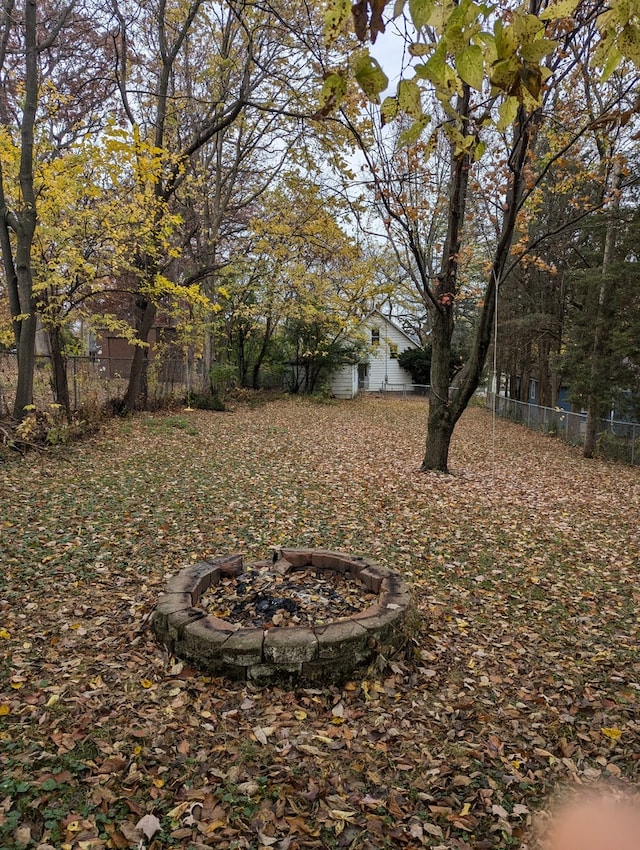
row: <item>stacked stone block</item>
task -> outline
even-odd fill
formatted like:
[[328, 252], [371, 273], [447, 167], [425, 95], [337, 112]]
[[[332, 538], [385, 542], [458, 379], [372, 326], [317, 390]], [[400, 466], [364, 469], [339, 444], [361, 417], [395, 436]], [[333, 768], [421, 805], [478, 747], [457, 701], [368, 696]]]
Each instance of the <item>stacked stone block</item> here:
[[275, 627], [269, 629], [243, 628], [210, 614], [198, 607], [202, 595], [225, 576], [237, 576], [243, 572], [242, 555], [225, 556], [190, 566], [170, 579], [154, 613], [153, 627], [158, 639], [176, 655], [205, 672], [265, 684], [278, 681], [330, 682], [347, 678], [355, 669], [367, 665], [379, 654], [386, 656], [393, 654], [406, 642], [407, 636], [403, 624], [411, 603], [408, 587], [394, 572], [365, 558], [344, 553], [315, 549], [283, 549], [276, 550], [280, 571], [338, 572], [360, 581], [369, 593], [377, 594], [377, 601], [361, 612], [321, 626], [303, 626]]

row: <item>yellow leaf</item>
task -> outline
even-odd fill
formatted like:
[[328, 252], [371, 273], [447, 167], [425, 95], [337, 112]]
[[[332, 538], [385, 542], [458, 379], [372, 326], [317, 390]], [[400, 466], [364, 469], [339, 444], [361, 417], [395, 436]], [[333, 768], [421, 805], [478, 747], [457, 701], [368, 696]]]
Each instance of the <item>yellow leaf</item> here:
[[299, 710], [294, 711], [294, 716], [295, 716], [297, 720], [303, 720], [307, 718], [307, 712], [303, 710], [299, 709]]
[[9, 714], [10, 712], [10, 706], [7, 704], [0, 704], [0, 716], [5, 716]]
[[10, 634], [5, 628], [1, 628], [0, 631], [0, 638], [4, 639], [8, 639], [10, 638]]
[[614, 727], [605, 727], [600, 729], [604, 736], [614, 741], [619, 740], [623, 732], [619, 729]]
[[165, 785], [163, 778], [157, 777], [153, 779], [153, 783], [156, 787], [161, 788]]
[[360, 87], [370, 101], [376, 104], [380, 104], [379, 94], [387, 88], [389, 81], [376, 59], [368, 54], [366, 51], [357, 55], [353, 61], [353, 70], [354, 76]]
[[346, 811], [334, 809], [330, 813], [333, 818], [337, 820], [342, 820], [349, 821], [357, 814], [352, 811]]
[[460, 816], [463, 817], [469, 814], [470, 812], [470, 805], [469, 803], [465, 803], [460, 813]]
[[415, 80], [401, 80], [398, 86], [397, 95], [397, 102], [399, 109], [415, 119], [419, 118], [422, 114], [422, 110], [420, 89]]
[[145, 678], [146, 679], [142, 679], [140, 683], [143, 688], [148, 689], [152, 687], [153, 686], [153, 682]]
[[23, 682], [11, 682], [10, 685], [12, 689], [18, 690], [23, 687]]
[[476, 45], [471, 45], [460, 52], [456, 57], [455, 62], [457, 71], [463, 81], [478, 91], [482, 91], [484, 76], [484, 58], [482, 48]]
[[579, 0], [560, 0], [560, 2], [551, 5], [541, 12], [539, 16], [540, 20], [544, 21], [549, 20], [557, 20], [562, 18], [571, 16], [579, 4]]
[[46, 708], [52, 707], [54, 705], [58, 702], [60, 698], [58, 694], [52, 694], [48, 700], [45, 705]]
[[222, 827], [226, 826], [226, 821], [218, 820], [213, 820], [206, 828], [206, 833], [211, 833], [218, 829], [222, 828]]

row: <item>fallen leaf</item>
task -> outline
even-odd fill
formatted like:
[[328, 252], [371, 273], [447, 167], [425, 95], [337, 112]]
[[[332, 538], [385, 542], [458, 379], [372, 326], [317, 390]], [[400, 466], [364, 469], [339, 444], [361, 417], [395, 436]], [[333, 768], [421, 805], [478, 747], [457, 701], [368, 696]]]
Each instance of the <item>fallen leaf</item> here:
[[603, 735], [613, 741], [617, 741], [621, 738], [622, 734], [621, 730], [615, 727], [605, 727], [600, 729]]
[[135, 828], [142, 831], [146, 837], [150, 840], [156, 832], [161, 829], [161, 823], [155, 815], [151, 814], [146, 814], [137, 823]]

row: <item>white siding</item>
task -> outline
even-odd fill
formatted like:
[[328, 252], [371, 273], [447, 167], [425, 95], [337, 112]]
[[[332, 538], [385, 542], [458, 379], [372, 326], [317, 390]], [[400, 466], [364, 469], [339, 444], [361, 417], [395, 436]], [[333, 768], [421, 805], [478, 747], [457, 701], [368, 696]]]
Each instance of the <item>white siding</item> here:
[[404, 388], [408, 388], [412, 383], [411, 375], [400, 367], [396, 357], [391, 356], [395, 345], [398, 354], [407, 349], [417, 347], [400, 331], [382, 317], [374, 314], [367, 319], [365, 323], [368, 335], [368, 343], [372, 341], [371, 330], [376, 328], [379, 332], [379, 344], [371, 346], [369, 355], [368, 386], [369, 391], [375, 392], [385, 388], [391, 391], [400, 391]]
[[350, 365], [348, 364], [332, 375], [330, 381], [330, 389], [335, 397], [341, 399], [353, 399], [357, 393], [358, 387], [358, 382], [357, 365]]

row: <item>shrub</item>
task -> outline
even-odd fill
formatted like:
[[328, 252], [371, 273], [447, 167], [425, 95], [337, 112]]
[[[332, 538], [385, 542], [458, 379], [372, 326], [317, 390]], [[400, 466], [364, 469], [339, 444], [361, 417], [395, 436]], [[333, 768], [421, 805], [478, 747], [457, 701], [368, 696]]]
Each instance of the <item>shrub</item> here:
[[188, 407], [203, 410], [216, 411], [221, 412], [226, 410], [225, 404], [217, 393], [190, 393], [185, 400]]
[[103, 414], [99, 408], [85, 408], [79, 411], [68, 421], [60, 405], [52, 404], [45, 410], [38, 410], [33, 406], [28, 412], [24, 419], [15, 427], [14, 440], [17, 445], [52, 446], [63, 445], [99, 431], [103, 418]]

